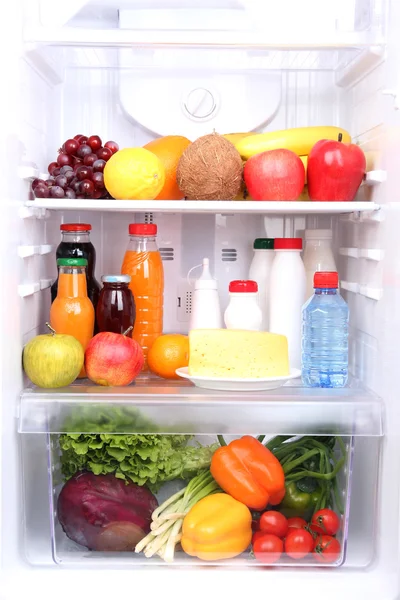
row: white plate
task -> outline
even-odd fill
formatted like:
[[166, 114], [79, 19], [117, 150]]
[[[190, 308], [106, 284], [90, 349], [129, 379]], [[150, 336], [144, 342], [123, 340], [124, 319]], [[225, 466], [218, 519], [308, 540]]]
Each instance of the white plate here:
[[273, 390], [282, 387], [287, 381], [297, 378], [301, 375], [301, 370], [292, 368], [289, 375], [276, 377], [262, 378], [223, 378], [199, 376], [190, 375], [188, 367], [184, 367], [176, 370], [176, 373], [183, 378], [188, 379], [198, 387], [207, 389], [229, 391], [256, 391]]

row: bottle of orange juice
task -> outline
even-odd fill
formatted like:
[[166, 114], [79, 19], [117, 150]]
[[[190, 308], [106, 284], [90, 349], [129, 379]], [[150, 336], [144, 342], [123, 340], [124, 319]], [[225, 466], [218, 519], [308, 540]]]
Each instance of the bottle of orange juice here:
[[147, 354], [155, 339], [162, 334], [163, 326], [163, 310], [164, 274], [162, 260], [156, 242], [157, 228], [156, 224], [138, 224], [129, 224], [130, 241], [122, 264], [121, 273], [131, 277], [130, 287], [136, 304], [136, 319], [132, 336], [142, 347], [145, 359], [143, 370], [147, 370]]
[[[62, 334], [68, 334], [74, 337], [83, 345], [84, 352], [93, 335], [95, 314], [93, 305], [87, 294], [86, 268], [88, 263], [87, 259], [79, 258], [70, 258], [66, 259], [58, 259], [57, 264], [59, 272], [57, 296], [51, 306], [50, 313], [50, 324], [57, 333]], [[83, 367], [78, 377], [82, 378], [86, 377], [86, 373]]]

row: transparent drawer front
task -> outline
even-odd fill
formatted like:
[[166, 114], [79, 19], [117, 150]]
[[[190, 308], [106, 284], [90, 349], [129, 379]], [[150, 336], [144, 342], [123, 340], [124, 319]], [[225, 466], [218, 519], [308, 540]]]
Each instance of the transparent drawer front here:
[[[121, 567], [166, 565], [179, 566], [199, 566], [206, 565], [239, 567], [246, 566], [256, 567], [264, 565], [256, 560], [250, 548], [235, 558], [210, 562], [199, 560], [184, 553], [178, 543], [176, 547], [173, 563], [166, 563], [156, 555], [148, 559], [142, 554], [131, 552], [109, 552], [91, 551], [68, 538], [60, 525], [57, 514], [57, 500], [65, 480], [62, 469], [61, 452], [59, 435], [48, 435], [48, 456], [50, 525], [52, 552], [54, 563], [67, 566], [79, 566], [100, 568], [120, 566]], [[332, 486], [332, 507], [337, 514], [341, 513], [341, 525], [336, 537], [340, 544], [340, 554], [334, 562], [327, 564], [316, 561], [312, 554], [300, 559], [292, 559], [283, 554], [275, 566], [290, 567], [336, 567], [346, 564], [347, 543], [348, 539], [353, 457], [355, 437], [342, 437], [343, 444], [339, 444], [336, 437], [334, 448], [334, 461], [343, 460], [343, 467], [339, 470], [335, 494]], [[188, 484], [176, 479], [161, 486], [155, 495], [160, 504]], [[194, 445], [198, 442], [205, 446], [215, 444], [215, 448], [222, 439], [215, 436], [202, 435], [190, 441], [188, 445]], [[296, 516], [297, 509], [280, 507], [279, 510], [285, 512], [288, 517]], [[312, 511], [301, 513], [308, 519]], [[60, 442], [65, 448], [65, 436]], [[234, 437], [226, 437], [228, 444]], [[81, 439], [76, 435], [76, 440], [79, 444]], [[292, 438], [288, 441], [296, 441], [297, 438]], [[270, 435], [263, 441], [266, 443]], [[254, 513], [254, 518], [260, 517]], [[320, 438], [321, 441], [328, 438]], [[64, 463], [64, 473], [66, 468]]]
[[86, 380], [61, 389], [49, 390], [34, 387], [26, 389], [21, 396], [21, 400], [18, 429], [20, 433], [133, 433], [214, 434], [239, 435], [245, 433], [255, 435], [262, 431], [271, 435], [278, 431], [282, 434], [377, 436], [383, 435], [383, 404], [380, 398], [362, 387], [357, 380], [352, 381], [347, 388], [333, 389], [304, 388], [296, 381], [279, 389], [266, 392], [232, 392], [204, 390], [182, 381], [147, 380], [139, 378], [132, 386], [118, 388], [95, 386]]

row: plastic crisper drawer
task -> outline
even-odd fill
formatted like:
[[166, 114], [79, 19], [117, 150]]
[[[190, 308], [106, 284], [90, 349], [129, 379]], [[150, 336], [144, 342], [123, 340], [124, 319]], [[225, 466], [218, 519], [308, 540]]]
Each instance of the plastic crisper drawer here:
[[[75, 567], [75, 566], [100, 568], [160, 566], [177, 566], [196, 567], [208, 565], [223, 567], [266, 567], [256, 560], [249, 549], [241, 555], [233, 559], [211, 562], [201, 561], [185, 554], [178, 544], [176, 548], [174, 563], [166, 563], [159, 557], [147, 558], [142, 554], [136, 554], [132, 552], [105, 552], [91, 551], [69, 539], [63, 531], [57, 516], [57, 499], [63, 485], [64, 480], [61, 470], [59, 436], [55, 434], [48, 434], [48, 456], [50, 524], [52, 551], [54, 562], [60, 565]], [[338, 567], [345, 564], [348, 538], [354, 448], [355, 437], [342, 437], [346, 451], [344, 465], [337, 478], [339, 499], [343, 505], [342, 524], [337, 536], [341, 546], [341, 552], [337, 561], [330, 564], [319, 563], [311, 555], [301, 560], [293, 560], [283, 555], [273, 567]], [[161, 503], [186, 484], [181, 481], [174, 481], [166, 484], [162, 487], [157, 495], [157, 499]], [[217, 436], [201, 435], [196, 438], [204, 445], [213, 443], [217, 441]], [[339, 457], [342, 452], [336, 441], [335, 450], [335, 456]], [[225, 436], [226, 443], [235, 438]]]

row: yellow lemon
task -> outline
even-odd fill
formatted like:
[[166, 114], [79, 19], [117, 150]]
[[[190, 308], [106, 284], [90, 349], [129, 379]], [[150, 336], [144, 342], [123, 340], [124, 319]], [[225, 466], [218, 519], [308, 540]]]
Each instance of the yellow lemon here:
[[113, 154], [106, 164], [104, 170], [104, 183], [107, 190], [113, 198], [127, 200], [151, 200], [156, 198], [164, 186], [165, 178], [165, 170], [163, 164], [157, 156], [144, 148], [136, 147], [138, 148], [125, 148]]

